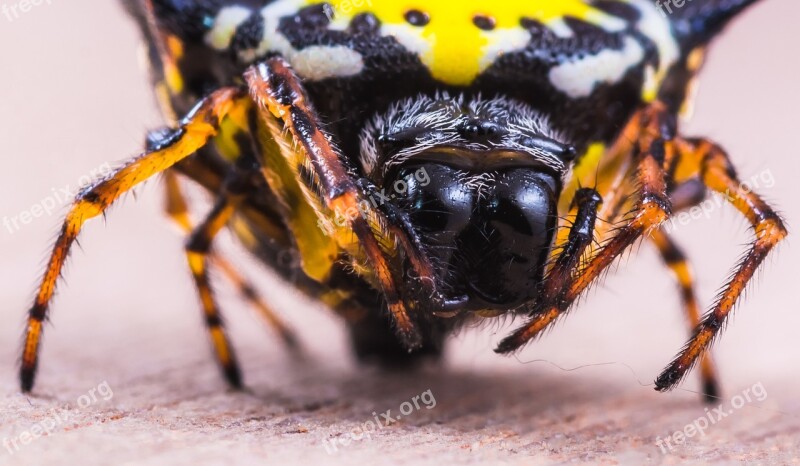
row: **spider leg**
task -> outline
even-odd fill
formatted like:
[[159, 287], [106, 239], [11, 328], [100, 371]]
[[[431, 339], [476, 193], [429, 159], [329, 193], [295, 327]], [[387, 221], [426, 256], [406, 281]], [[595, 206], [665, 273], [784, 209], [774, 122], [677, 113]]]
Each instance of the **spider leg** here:
[[108, 176], [81, 191], [71, 206], [55, 244], [33, 305], [29, 310], [21, 359], [20, 380], [22, 391], [27, 392], [33, 388], [44, 321], [47, 317], [49, 305], [54, 293], [58, 279], [71, 247], [85, 222], [101, 214], [123, 194], [152, 176], [163, 171], [192, 154], [207, 143], [209, 139], [217, 134], [221, 120], [233, 109], [242, 95], [238, 89], [224, 88], [213, 93], [205, 99], [182, 121], [179, 129], [158, 149], [132, 159]]
[[[590, 247], [593, 240], [598, 209], [602, 201], [599, 193], [590, 188], [581, 188], [576, 194], [573, 201], [577, 210], [573, 224], [569, 232], [568, 240], [549, 272], [544, 282], [544, 287], [542, 295], [542, 302], [548, 302], [559, 299], [558, 293], [562, 292], [565, 283], [571, 278], [573, 273], [579, 268], [580, 261], [586, 249]], [[534, 309], [533, 314], [539, 313]]]
[[696, 329], [692, 337], [684, 348], [656, 379], [656, 389], [660, 391], [670, 390], [675, 387], [709, 347], [725, 323], [728, 316], [744, 289], [768, 254], [787, 235], [787, 231], [779, 215], [755, 193], [743, 187], [727, 154], [722, 148], [708, 141], [702, 140], [685, 140], [677, 139], [677, 149], [682, 159], [694, 164], [704, 184], [716, 192], [721, 194], [748, 219], [754, 229], [755, 237], [749, 249], [739, 264], [711, 310]]
[[263, 321], [277, 332], [286, 347], [291, 351], [298, 354], [301, 350], [300, 341], [295, 334], [265, 301], [251, 283], [229, 262], [219, 255], [212, 255], [210, 257], [211, 263], [216, 266], [237, 289], [241, 297], [251, 305], [256, 310]]
[[[309, 169], [313, 171], [324, 204], [330, 211], [339, 213], [354, 212], [347, 219], [347, 227], [357, 238], [376, 281], [386, 300], [399, 337], [409, 350], [419, 347], [422, 340], [419, 326], [409, 311], [415, 303], [404, 301], [401, 294], [403, 276], [393, 268], [386, 251], [394, 245], [387, 244], [385, 232], [387, 223], [384, 216], [371, 206], [365, 194], [359, 190], [351, 170], [346, 164], [345, 160], [322, 130], [319, 121], [299, 80], [285, 61], [278, 56], [247, 70], [245, 76], [253, 99], [258, 105], [264, 119], [276, 118], [281, 120], [298, 144], [296, 150], [303, 152], [306, 163], [303, 167], [297, 167], [298, 172]], [[422, 287], [432, 287], [432, 280], [423, 279], [432, 277], [431, 265], [413, 248], [405, 248], [401, 240], [400, 245], [414, 270]], [[431, 289], [429, 295], [432, 299], [434, 295]]]
[[[694, 287], [694, 280], [691, 266], [684, 253], [669, 235], [662, 229], [652, 231], [650, 239], [656, 246], [665, 264], [672, 272], [680, 288], [684, 310], [692, 330], [700, 324], [700, 309]], [[712, 358], [710, 353], [706, 353], [701, 362], [701, 378], [705, 400], [709, 403], [716, 402], [720, 393], [718, 381]]]
[[640, 134], [634, 145], [639, 198], [630, 220], [616, 231], [614, 236], [598, 250], [585, 267], [564, 283], [553, 299], [539, 303], [530, 321], [502, 340], [495, 351], [499, 353], [507, 353], [515, 351], [531, 340], [568, 310], [571, 305], [584, 290], [607, 269], [609, 265], [639, 238], [647, 235], [667, 219], [671, 212], [671, 204], [667, 192], [667, 174], [665, 169], [673, 162], [674, 152], [670, 139], [675, 130], [675, 122], [661, 102], [655, 102], [635, 115], [623, 131], [622, 135]]
[[[214, 206], [208, 216], [191, 234], [186, 244], [187, 259], [196, 284], [217, 359], [231, 385], [237, 388], [241, 386], [241, 378], [232, 347], [228, 340], [218, 306], [214, 297], [208, 274], [209, 262], [212, 257], [211, 248], [214, 237], [229, 223], [245, 200], [254, 180], [262, 177], [260, 165], [253, 151], [238, 156], [227, 174]], [[277, 327], [290, 347], [296, 346], [296, 340], [276, 317], [269, 308], [260, 301], [254, 289], [244, 281], [234, 268], [223, 261], [223, 270], [235, 283], [246, 298], [260, 307], [267, 320]], [[170, 210], [179, 212], [180, 208], [173, 200]]]
[[228, 222], [235, 212], [237, 203], [236, 196], [226, 192], [220, 195], [210, 213], [200, 225], [190, 235], [185, 247], [187, 260], [199, 294], [205, 317], [207, 326], [215, 352], [216, 357], [228, 381], [233, 387], [238, 388], [242, 387], [241, 375], [234, 352], [224, 328], [222, 318], [211, 287], [208, 271], [208, 261], [210, 248], [214, 237]]
[[[404, 212], [391, 202], [382, 202], [377, 205], [378, 210], [385, 220], [383, 227], [396, 237], [405, 251], [423, 251], [422, 240], [418, 231], [413, 228], [409, 214]], [[433, 300], [431, 286], [432, 282], [429, 275], [407, 277], [412, 281], [421, 286], [413, 287], [407, 287], [405, 291], [414, 295], [409, 297], [419, 300]], [[368, 178], [361, 178], [356, 181], [356, 186], [373, 199], [380, 197], [377, 193], [377, 188]], [[411, 254], [409, 258], [414, 264], [413, 270], [422, 271], [430, 270], [430, 266], [427, 261], [417, 254]]]
[[[208, 258], [211, 264], [220, 270], [227, 280], [233, 284], [241, 297], [253, 307], [267, 324], [276, 331], [286, 346], [293, 352], [300, 350], [299, 341], [295, 335], [277, 314], [265, 301], [259, 294], [255, 286], [240, 273], [235, 266], [212, 248], [208, 252]], [[164, 173], [164, 178], [166, 190], [165, 209], [167, 213], [187, 234], [191, 234], [194, 229], [193, 224], [189, 216], [187, 202], [181, 190], [177, 174], [173, 170], [169, 170]]]

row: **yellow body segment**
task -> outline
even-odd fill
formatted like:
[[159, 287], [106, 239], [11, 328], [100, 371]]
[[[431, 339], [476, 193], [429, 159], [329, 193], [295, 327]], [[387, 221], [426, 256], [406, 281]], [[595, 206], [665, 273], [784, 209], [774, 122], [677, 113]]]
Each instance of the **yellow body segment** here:
[[305, 189], [298, 180], [297, 172], [304, 162], [303, 154], [295, 150], [291, 140], [275, 120], [263, 121], [258, 136], [264, 147], [263, 164], [265, 177], [272, 190], [279, 196], [284, 204], [287, 225], [292, 231], [300, 256], [302, 269], [307, 276], [319, 282], [324, 282], [339, 254], [338, 245], [327, 237], [324, 231], [319, 228], [319, 212], [323, 209], [319, 200]]
[[[334, 26], [342, 28], [346, 27], [354, 16], [363, 13], [372, 13], [381, 21], [383, 34], [395, 36], [399, 42], [409, 49], [418, 53], [435, 78], [445, 83], [460, 86], [467, 86], [502, 54], [523, 49], [529, 42], [531, 37], [529, 31], [522, 27], [522, 19], [531, 19], [552, 28], [557, 35], [569, 34], [565, 30], [564, 17], [573, 17], [608, 30], [622, 29], [626, 24], [618, 18], [612, 17], [581, 0], [488, 2], [476, 0], [448, 0], [432, 2], [401, 0], [365, 0], [358, 2], [351, 0], [333, 0], [332, 4], [334, 15]], [[428, 24], [419, 26], [409, 24], [405, 16], [411, 11], [418, 11], [428, 16]], [[495, 26], [491, 29], [481, 29], [475, 22], [475, 17], [486, 17]]]

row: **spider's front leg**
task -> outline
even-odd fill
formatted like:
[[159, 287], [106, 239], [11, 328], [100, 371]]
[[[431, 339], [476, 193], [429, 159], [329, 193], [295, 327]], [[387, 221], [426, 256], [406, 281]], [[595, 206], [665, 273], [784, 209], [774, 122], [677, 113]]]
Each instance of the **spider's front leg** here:
[[674, 155], [671, 138], [675, 131], [675, 120], [661, 102], [655, 102], [636, 114], [623, 131], [621, 142], [623, 146], [631, 143], [625, 136], [638, 135], [631, 147], [636, 161], [636, 180], [638, 184], [639, 199], [633, 212], [633, 216], [627, 223], [617, 230], [615, 234], [591, 259], [586, 266], [577, 271], [559, 285], [553, 285], [557, 289], [535, 305], [531, 320], [500, 342], [495, 352], [510, 353], [520, 348], [539, 334], [567, 311], [580, 294], [607, 269], [610, 264], [638, 239], [646, 235], [665, 221], [671, 213], [671, 203], [667, 193], [667, 168], [673, 163]]
[[736, 268], [728, 283], [719, 296], [714, 306], [695, 330], [694, 334], [685, 347], [656, 380], [656, 390], [665, 391], [674, 388], [699, 359], [703, 356], [724, 324], [733, 307], [756, 271], [772, 249], [787, 236], [787, 231], [780, 216], [754, 192], [743, 187], [726, 152], [717, 145], [705, 140], [690, 140], [678, 139], [676, 145], [682, 163], [689, 165], [707, 187], [720, 194], [747, 218], [753, 228], [755, 236], [750, 248]]
[[114, 201], [140, 183], [156, 174], [164, 171], [204, 146], [218, 131], [222, 120], [237, 104], [238, 100], [245, 96], [239, 89], [223, 88], [213, 93], [202, 101], [181, 123], [180, 128], [158, 148], [128, 162], [108, 176], [81, 191], [71, 206], [55, 244], [33, 305], [29, 311], [21, 360], [20, 375], [21, 390], [28, 392], [33, 388], [43, 327], [43, 322], [47, 319], [49, 304], [54, 294], [56, 285], [71, 248], [86, 221], [103, 213]]
[[[249, 69], [245, 76], [253, 99], [258, 105], [264, 120], [278, 118], [290, 132], [307, 162], [304, 166], [313, 170], [325, 208], [334, 213], [358, 212], [347, 217], [347, 227], [357, 238], [385, 298], [399, 337], [409, 350], [419, 347], [422, 341], [419, 326], [410, 310], [413, 303], [403, 299], [403, 273], [392, 266], [385, 250], [388, 223], [382, 212], [372, 207], [365, 193], [359, 187], [358, 177], [353, 174], [346, 161], [323, 131], [318, 118], [299, 79], [281, 57], [275, 57]], [[432, 277], [431, 265], [401, 236], [396, 236], [417, 277]], [[422, 279], [421, 286], [432, 287], [432, 280]], [[435, 292], [429, 287], [428, 296], [433, 296]]]

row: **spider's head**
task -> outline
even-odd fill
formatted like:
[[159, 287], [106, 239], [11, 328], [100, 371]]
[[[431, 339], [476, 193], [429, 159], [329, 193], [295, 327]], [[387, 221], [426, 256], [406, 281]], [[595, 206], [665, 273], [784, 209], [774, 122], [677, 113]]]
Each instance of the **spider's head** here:
[[444, 294], [444, 302], [435, 311], [443, 315], [456, 311], [508, 311], [535, 297], [557, 224], [557, 205], [562, 177], [574, 155], [574, 149], [549, 127], [548, 120], [528, 105], [502, 97], [493, 99], [453, 97], [444, 94], [433, 97], [420, 97], [399, 102], [366, 126], [361, 136], [361, 163], [365, 171], [396, 207], [406, 214], [435, 270], [437, 286]]

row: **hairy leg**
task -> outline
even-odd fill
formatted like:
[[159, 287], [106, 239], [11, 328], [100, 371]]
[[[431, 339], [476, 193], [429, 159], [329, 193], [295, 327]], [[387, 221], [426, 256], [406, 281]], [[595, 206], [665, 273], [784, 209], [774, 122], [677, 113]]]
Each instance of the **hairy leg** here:
[[[694, 280], [690, 263], [683, 252], [669, 235], [661, 229], [653, 231], [650, 238], [657, 248], [665, 264], [672, 272], [679, 286], [684, 310], [691, 330], [695, 329], [700, 323], [700, 309], [694, 287]], [[710, 403], [716, 402], [720, 393], [718, 380], [711, 355], [707, 353], [701, 360], [701, 377], [704, 396], [706, 401]]]
[[[299, 351], [300, 347], [296, 336], [276, 313], [259, 294], [255, 286], [240, 273], [236, 267], [212, 248], [210, 249], [208, 258], [211, 264], [221, 271], [224, 276], [235, 286], [240, 296], [253, 307], [267, 324], [276, 331], [286, 346], [293, 351]], [[169, 169], [164, 175], [166, 190], [166, 196], [165, 209], [169, 216], [188, 234], [192, 233], [194, 226], [189, 216], [187, 202], [180, 188], [177, 174]]]
[[71, 248], [86, 221], [103, 213], [114, 201], [140, 183], [189, 156], [207, 143], [209, 139], [217, 134], [221, 120], [230, 112], [242, 95], [238, 89], [224, 88], [213, 93], [199, 104], [181, 123], [180, 127], [160, 147], [128, 162], [108, 176], [81, 191], [71, 206], [55, 244], [33, 305], [29, 311], [20, 371], [21, 390], [28, 392], [33, 388], [44, 321], [47, 317], [49, 305], [55, 291], [56, 285]]
[[678, 140], [677, 147], [682, 159], [687, 163], [694, 163], [704, 184], [714, 191], [721, 194], [748, 219], [754, 230], [755, 238], [710, 311], [695, 330], [693, 336], [674, 360], [670, 363], [656, 380], [656, 389], [660, 391], [670, 390], [675, 387], [709, 347], [725, 323], [735, 304], [760, 265], [775, 246], [786, 237], [787, 231], [780, 216], [756, 194], [743, 187], [727, 154], [718, 146], [706, 140]]
[[[384, 216], [372, 207], [345, 164], [344, 159], [324, 132], [300, 82], [287, 63], [282, 58], [273, 58], [248, 70], [245, 77], [250, 87], [252, 98], [259, 105], [263, 119], [277, 118], [281, 120], [297, 143], [297, 150], [304, 152], [304, 165], [295, 167], [298, 174], [311, 169], [315, 180], [311, 183], [306, 180], [300, 180], [309, 190], [319, 192], [328, 211], [340, 214], [350, 212], [355, 215], [347, 215], [347, 230], [356, 236], [380, 290], [385, 298], [397, 332], [406, 347], [410, 350], [419, 347], [422, 340], [420, 332], [411, 311], [414, 303], [403, 299], [402, 292], [404, 278], [401, 271], [391, 265], [386, 249], [391, 246]], [[432, 281], [423, 278], [432, 276], [430, 265], [414, 248], [405, 248], [404, 252], [420, 280], [420, 287], [432, 287]], [[435, 296], [432, 289], [428, 296]]]
[[643, 110], [633, 118], [623, 132], [623, 136], [639, 133], [632, 156], [636, 158], [636, 177], [639, 197], [631, 219], [614, 231], [614, 236], [599, 249], [586, 266], [563, 283], [558, 292], [553, 294], [556, 298], [544, 301], [538, 304], [530, 321], [503, 340], [495, 351], [501, 353], [513, 352], [534, 338], [566, 312], [579, 295], [607, 269], [615, 259], [640, 238], [647, 235], [667, 219], [671, 212], [670, 200], [667, 194], [667, 176], [665, 168], [672, 164], [674, 152], [669, 140], [674, 131], [674, 121], [662, 104], [656, 102]]

